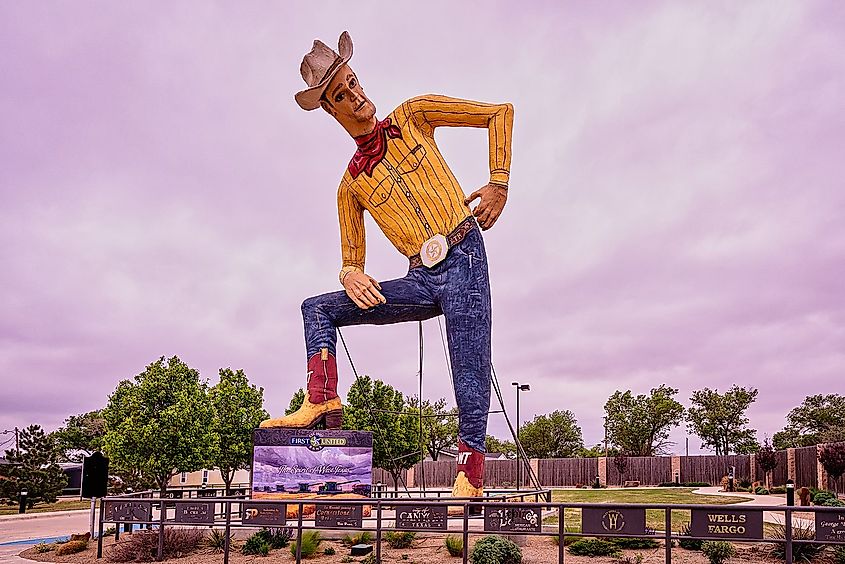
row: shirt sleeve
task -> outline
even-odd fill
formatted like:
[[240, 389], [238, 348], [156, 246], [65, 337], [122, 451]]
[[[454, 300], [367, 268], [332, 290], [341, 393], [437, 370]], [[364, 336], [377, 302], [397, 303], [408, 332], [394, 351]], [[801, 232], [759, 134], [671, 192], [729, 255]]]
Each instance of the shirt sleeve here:
[[489, 148], [490, 181], [507, 185], [510, 172], [512, 131], [514, 110], [512, 104], [491, 104], [431, 94], [413, 98], [407, 102], [409, 111], [414, 122], [425, 134], [432, 135], [435, 128], [441, 126], [454, 126], [484, 127], [488, 128]]
[[343, 268], [353, 267], [363, 271], [365, 264], [365, 230], [363, 216], [363, 208], [346, 181], [342, 181], [338, 190], [338, 213], [340, 228], [340, 238], [343, 264]]

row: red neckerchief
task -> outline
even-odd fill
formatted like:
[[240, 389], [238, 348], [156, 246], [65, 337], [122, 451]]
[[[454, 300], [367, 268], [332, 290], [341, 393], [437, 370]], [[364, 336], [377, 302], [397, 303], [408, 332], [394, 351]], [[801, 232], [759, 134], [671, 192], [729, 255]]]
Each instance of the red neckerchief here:
[[348, 170], [354, 179], [363, 171], [371, 177], [374, 169], [384, 157], [387, 151], [387, 138], [401, 138], [401, 131], [398, 126], [392, 125], [390, 117], [378, 123], [371, 133], [354, 138], [358, 148], [348, 165]]

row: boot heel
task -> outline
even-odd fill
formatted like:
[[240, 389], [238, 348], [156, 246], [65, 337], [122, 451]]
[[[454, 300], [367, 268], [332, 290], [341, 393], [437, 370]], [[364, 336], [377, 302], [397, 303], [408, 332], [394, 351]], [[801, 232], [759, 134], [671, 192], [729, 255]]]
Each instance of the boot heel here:
[[324, 416], [324, 420], [326, 429], [341, 429], [342, 425], [342, 410], [337, 410], [328, 413]]

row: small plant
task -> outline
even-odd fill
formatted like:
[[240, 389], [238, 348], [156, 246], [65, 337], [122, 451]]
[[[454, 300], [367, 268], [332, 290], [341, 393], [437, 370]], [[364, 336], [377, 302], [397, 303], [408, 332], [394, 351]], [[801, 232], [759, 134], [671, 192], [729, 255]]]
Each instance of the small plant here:
[[825, 490], [820, 490], [812, 495], [812, 501], [814, 505], [825, 505], [825, 502], [830, 499], [836, 499], [837, 495], [833, 492]]
[[452, 557], [462, 557], [464, 548], [463, 543], [463, 537], [454, 535], [450, 535], [445, 538], [445, 545], [448, 552]]
[[293, 535], [293, 529], [290, 527], [283, 527], [279, 528], [263, 528], [255, 534], [259, 535], [272, 549], [277, 549], [284, 548], [288, 546]]
[[406, 561], [404, 560], [409, 560], [409, 555], [407, 554], [403, 554], [400, 556], [400, 560]]
[[[218, 553], [223, 552], [225, 548], [226, 538], [225, 532], [216, 529], [211, 531], [211, 532], [205, 541], [208, 547], [212, 549], [212, 551]], [[230, 546], [234, 541], [234, 532], [229, 536]]]
[[380, 564], [374, 553], [371, 553], [368, 555], [363, 559], [361, 561], [362, 564]]
[[[824, 545], [810, 542], [800, 542], [792, 544], [792, 556], [793, 562], [801, 562], [799, 561], [811, 562], [824, 549]], [[807, 541], [811, 541], [815, 539], [814, 525], [810, 523], [795, 522], [792, 527], [792, 540]], [[786, 536], [786, 525], [782, 522], [778, 522], [771, 525], [771, 538], [785, 540]], [[782, 560], [786, 560], [786, 547], [785, 543], [774, 543], [771, 548], [771, 555]]]
[[373, 540], [373, 536], [371, 532], [367, 531], [363, 531], [356, 533], [350, 533], [344, 536], [341, 542], [345, 546], [349, 547], [360, 544], [372, 544]]
[[769, 495], [769, 490], [762, 486], [760, 486], [756, 488], [754, 493], [757, 495]]
[[652, 549], [657, 548], [661, 545], [658, 541], [652, 538], [631, 538], [624, 537], [620, 538], [608, 539], [619, 548], [622, 549]]
[[270, 549], [270, 545], [264, 536], [259, 531], [247, 538], [242, 548], [242, 554], [247, 555], [251, 555], [268, 556]]
[[348, 556], [344, 556], [340, 561], [341, 563], [346, 564], [350, 563], [354, 561], [351, 556], [347, 555]]
[[416, 536], [416, 533], [412, 531], [406, 531], [402, 532], [396, 531], [390, 531], [385, 533], [385, 539], [389, 546], [395, 549], [408, 548], [411, 546], [413, 541]]
[[73, 540], [62, 544], [58, 546], [55, 550], [55, 554], [59, 556], [64, 555], [74, 554], [86, 550], [87, 546], [87, 541], [79, 540]]
[[607, 540], [590, 538], [582, 538], [569, 545], [568, 550], [571, 554], [579, 556], [616, 556], [620, 554], [619, 548], [613, 543]]
[[710, 564], [725, 564], [728, 560], [736, 555], [736, 551], [734, 547], [730, 542], [724, 541], [707, 541], [702, 544], [701, 552], [707, 557]]
[[110, 526], [103, 531], [103, 536], [110, 536], [115, 534], [116, 533], [116, 529], [114, 526]]
[[690, 525], [689, 523], [684, 523], [680, 530], [680, 534], [678, 542], [680, 547], [686, 550], [696, 551], [700, 550], [704, 541], [698, 539], [684, 538], [692, 535]]
[[631, 556], [621, 556], [617, 557], [617, 562], [620, 564], [642, 564], [644, 557], [640, 552], [635, 555]]
[[785, 494], [787, 489], [783, 486], [776, 486], [771, 488], [770, 489], [770, 493], [773, 494]]
[[522, 556], [521, 549], [514, 542], [499, 535], [487, 535], [478, 540], [475, 544], [470, 555], [470, 560], [475, 564], [520, 564], [522, 560]]
[[[156, 561], [158, 550], [159, 531], [155, 530], [143, 530], [134, 532], [127, 541], [115, 544], [108, 555], [108, 559], [113, 562]], [[162, 559], [175, 558], [187, 555], [195, 551], [203, 545], [205, 536], [202, 530], [186, 528], [169, 527], [164, 529], [164, 549]]]
[[336, 550], [332, 547], [326, 547], [323, 552], [323, 554], [328, 556], [332, 556], [336, 554]]
[[35, 545], [34, 549], [36, 553], [44, 553], [48, 552], [53, 551], [55, 547], [53, 544], [49, 544], [42, 542]]
[[833, 560], [834, 564], [845, 564], [845, 546], [838, 546], [834, 549], [833, 556]]
[[[308, 530], [301, 533], [301, 555], [304, 559], [310, 557], [316, 554], [322, 541], [322, 539], [319, 531], [315, 530]], [[296, 544], [291, 544], [290, 548], [291, 553], [295, 558], [297, 550]]]

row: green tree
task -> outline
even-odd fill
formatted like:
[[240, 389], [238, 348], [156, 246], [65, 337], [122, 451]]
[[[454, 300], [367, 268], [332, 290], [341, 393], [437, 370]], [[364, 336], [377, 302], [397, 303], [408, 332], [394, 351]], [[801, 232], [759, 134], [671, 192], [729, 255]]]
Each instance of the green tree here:
[[845, 426], [841, 425], [845, 418], [845, 396], [838, 394], [817, 395], [806, 396], [802, 404], [792, 409], [787, 416], [787, 424], [783, 430], [775, 434], [773, 438], [773, 446], [777, 449], [782, 450], [790, 448], [845, 441]]
[[679, 391], [664, 384], [651, 390], [649, 395], [642, 394], [634, 396], [630, 390], [625, 392], [617, 391], [611, 395], [605, 405], [607, 438], [609, 443], [628, 456], [652, 456], [666, 453], [668, 447], [672, 444], [668, 439], [671, 429], [679, 425], [683, 419], [684, 407], [673, 398]]
[[303, 388], [299, 388], [293, 395], [290, 401], [289, 406], [285, 411], [285, 415], [289, 415], [293, 413], [299, 409], [303, 403], [305, 398], [305, 392]]
[[350, 430], [367, 430], [373, 432], [373, 465], [389, 472], [397, 485], [402, 471], [410, 468], [420, 460], [420, 441], [417, 417], [405, 413], [406, 403], [403, 394], [380, 380], [374, 380], [368, 376], [360, 376], [351, 386], [347, 396], [347, 403], [343, 415], [343, 428]]
[[110, 397], [103, 414], [106, 421], [105, 450], [116, 465], [153, 478], [161, 492], [166, 491], [168, 480], [178, 472], [190, 472], [208, 466], [217, 445], [217, 438], [212, 428], [213, 410], [207, 396], [207, 384], [199, 380], [199, 373], [175, 356], [167, 360], [163, 357], [152, 363], [132, 380], [122, 380]]
[[516, 458], [516, 446], [514, 442], [509, 440], [501, 440], [489, 434], [485, 438], [485, 448], [488, 453], [503, 453], [509, 458]]
[[102, 449], [103, 439], [105, 432], [105, 421], [102, 416], [101, 409], [89, 412], [70, 416], [64, 421], [64, 426], [50, 434], [56, 445], [59, 455], [59, 460], [71, 462], [81, 462], [84, 456], [90, 455], [94, 452]]
[[[575, 456], [581, 458], [596, 458], [605, 456], [605, 447], [601, 444], [596, 444], [590, 447], [584, 447], [580, 449]], [[614, 456], [619, 453], [617, 447], [608, 449], [608, 455]]]
[[820, 451], [817, 458], [825, 470], [833, 480], [838, 480], [845, 472], [845, 443], [836, 443], [832, 444], [826, 444]]
[[723, 394], [708, 388], [694, 391], [690, 399], [692, 404], [687, 412], [688, 430], [703, 439], [702, 447], [714, 449], [716, 455], [727, 455], [731, 453], [746, 454], [759, 450], [759, 444], [756, 439], [756, 430], [747, 428], [749, 420], [745, 413], [758, 396], [758, 389], [746, 388], [735, 385]]
[[524, 423], [519, 432], [519, 437], [527, 458], [567, 458], [576, 456], [584, 447], [582, 432], [573, 413], [567, 410], [558, 410], [546, 415], [537, 415], [532, 421]]
[[250, 466], [252, 459], [253, 432], [263, 420], [269, 418], [263, 407], [263, 389], [250, 384], [243, 370], [232, 371], [230, 367], [219, 370], [219, 382], [209, 389], [208, 396], [213, 410], [212, 429], [217, 439], [217, 446], [210, 459], [213, 466], [218, 468], [225, 484], [227, 495], [230, 490], [236, 471]]
[[[423, 416], [422, 423], [425, 449], [431, 458], [436, 461], [442, 449], [457, 446], [458, 430], [457, 407], [445, 412], [446, 398], [441, 398], [432, 404], [429, 400], [424, 400], [422, 404], [422, 412]], [[417, 396], [406, 398], [410, 413], [419, 413]]]
[[0, 495], [9, 505], [20, 503], [20, 491], [27, 491], [27, 507], [31, 508], [37, 503], [54, 503], [67, 483], [67, 478], [57, 463], [58, 452], [54, 439], [45, 433], [39, 425], [32, 425], [20, 431], [17, 450], [7, 450], [5, 454], [8, 464], [0, 465]]

